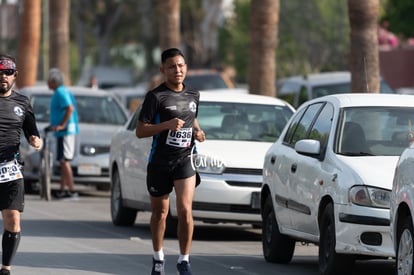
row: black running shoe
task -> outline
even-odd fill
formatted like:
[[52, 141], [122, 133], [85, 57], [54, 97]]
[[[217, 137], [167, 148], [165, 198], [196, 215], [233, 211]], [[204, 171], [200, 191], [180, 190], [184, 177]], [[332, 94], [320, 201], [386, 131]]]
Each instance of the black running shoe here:
[[1, 269], [0, 271], [0, 275], [10, 275], [11, 274], [10, 271], [11, 270]]
[[181, 263], [177, 263], [177, 265], [178, 275], [192, 275], [191, 269], [190, 267], [190, 263], [186, 261], [182, 261]]
[[164, 268], [165, 264], [165, 261], [160, 261], [153, 259], [153, 265], [151, 273], [151, 275], [165, 275], [165, 272]]

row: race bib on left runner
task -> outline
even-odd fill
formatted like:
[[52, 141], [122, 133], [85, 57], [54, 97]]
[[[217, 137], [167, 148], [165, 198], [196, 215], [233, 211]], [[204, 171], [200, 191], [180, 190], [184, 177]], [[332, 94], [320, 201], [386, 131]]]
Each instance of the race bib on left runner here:
[[20, 163], [19, 165], [15, 160], [3, 163], [0, 164], [0, 183], [8, 182], [11, 181], [24, 178], [20, 168]]
[[169, 130], [168, 135], [166, 140], [166, 144], [171, 146], [184, 148], [189, 147], [190, 147], [191, 143], [192, 135], [192, 128], [182, 128], [181, 130], [177, 131], [173, 131]]

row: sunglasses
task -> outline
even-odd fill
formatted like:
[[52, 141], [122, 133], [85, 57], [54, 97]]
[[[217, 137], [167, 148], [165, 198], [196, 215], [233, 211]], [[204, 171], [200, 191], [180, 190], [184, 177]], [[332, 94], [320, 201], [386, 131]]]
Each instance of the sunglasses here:
[[0, 70], [0, 75], [4, 74], [8, 76], [10, 76], [14, 74], [15, 72], [15, 70], [11, 69], [2, 69], [4, 70]]

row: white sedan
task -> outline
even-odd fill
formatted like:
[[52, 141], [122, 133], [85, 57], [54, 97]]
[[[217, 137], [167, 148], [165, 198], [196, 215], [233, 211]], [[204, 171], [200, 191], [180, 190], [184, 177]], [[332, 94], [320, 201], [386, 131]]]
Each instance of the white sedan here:
[[387, 257], [395, 257], [390, 230], [390, 199], [394, 170], [401, 152], [409, 145], [407, 135], [414, 117], [414, 96], [390, 94], [339, 94], [319, 98], [305, 103], [300, 107], [285, 128], [279, 139], [266, 153], [263, 171], [263, 183], [261, 197], [263, 224], [263, 251], [265, 259], [270, 262], [287, 263], [292, 259], [296, 240], [319, 244], [319, 268], [321, 274], [339, 274], [350, 269], [355, 259]]
[[[287, 122], [294, 112], [293, 108], [284, 101], [271, 97], [255, 95], [235, 91], [223, 92], [210, 92], [201, 92], [198, 119], [200, 125], [206, 134], [206, 142], [196, 143], [198, 156], [194, 160], [194, 166], [199, 172], [201, 179], [201, 183], [196, 190], [193, 205], [193, 213], [194, 219], [210, 223], [228, 222], [232, 223], [261, 225], [259, 193], [262, 182], [262, 169], [265, 152], [278, 137]], [[112, 187], [111, 200], [111, 210], [112, 220], [115, 225], [133, 225], [138, 211], [150, 211], [150, 202], [146, 184], [146, 175], [147, 161], [152, 138], [139, 139], [134, 135], [140, 109], [139, 107], [127, 124], [113, 135], [110, 151], [110, 171]], [[176, 231], [176, 220], [175, 195], [172, 191], [166, 235], [174, 235]]]
[[[391, 199], [391, 228], [394, 246], [396, 253], [396, 262], [397, 274], [414, 274], [413, 270], [414, 256], [414, 226], [413, 228], [414, 220], [414, 144], [412, 144], [405, 149], [400, 158], [395, 171]], [[410, 132], [409, 138], [414, 139], [414, 133]]]

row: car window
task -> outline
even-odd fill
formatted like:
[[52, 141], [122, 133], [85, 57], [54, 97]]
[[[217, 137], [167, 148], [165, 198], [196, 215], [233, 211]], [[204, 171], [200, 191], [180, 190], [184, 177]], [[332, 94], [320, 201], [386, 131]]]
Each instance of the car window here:
[[300, 116], [295, 116], [299, 119], [292, 121], [292, 122], [287, 131], [286, 137], [285, 137], [284, 141], [292, 145], [292, 146], [299, 140], [307, 138], [307, 134], [309, 130], [311, 125], [319, 111], [324, 104], [325, 103], [316, 103], [308, 106], [304, 112], [304, 114]]
[[[122, 125], [126, 122], [127, 118], [121, 107], [112, 97], [84, 96], [80, 96], [76, 95], [75, 97], [77, 108], [79, 122], [83, 123], [104, 124]], [[33, 95], [31, 98], [31, 102], [36, 118], [38, 122], [49, 122], [51, 95]]]
[[140, 113], [142, 107], [141, 106], [143, 105], [140, 105], [134, 113], [133, 116], [130, 121], [127, 127], [127, 129], [131, 131], [135, 131], [136, 129], [139, 117], [139, 113]]
[[50, 104], [51, 96], [49, 95], [36, 95], [31, 97], [31, 103], [36, 119], [37, 122], [47, 122], [47, 124], [50, 120]]
[[301, 86], [299, 94], [298, 102], [296, 103], [295, 101], [295, 105], [298, 106], [299, 106], [310, 99], [309, 96], [309, 92], [306, 86]]
[[328, 103], [323, 107], [323, 108], [319, 115], [318, 116], [309, 134], [309, 138], [311, 139], [318, 140], [320, 143], [321, 149], [321, 153], [325, 151], [329, 136], [329, 135], [331, 128], [333, 119], [334, 109], [332, 105]]
[[274, 142], [279, 136], [285, 125], [293, 113], [291, 109], [286, 106], [281, 106], [258, 104], [230, 103], [222, 102], [200, 102], [197, 119], [201, 127], [206, 134], [206, 138], [210, 140], [242, 140], [251, 141]]
[[402, 107], [357, 107], [353, 108], [347, 108], [342, 111], [342, 117], [336, 151], [341, 154], [348, 155], [370, 155], [393, 156], [399, 156], [402, 152], [409, 144], [408, 136], [412, 129], [412, 124], [414, 121], [414, 108]]
[[226, 89], [229, 88], [229, 87], [221, 76], [220, 74], [204, 74], [202, 75], [187, 75], [185, 80], [184, 81], [185, 84], [194, 88], [198, 90], [222, 89]]
[[350, 91], [350, 84], [349, 82], [347, 83], [337, 83], [326, 85], [322, 85], [313, 87], [312, 92], [312, 98], [316, 98], [328, 95], [342, 93], [349, 93]]

